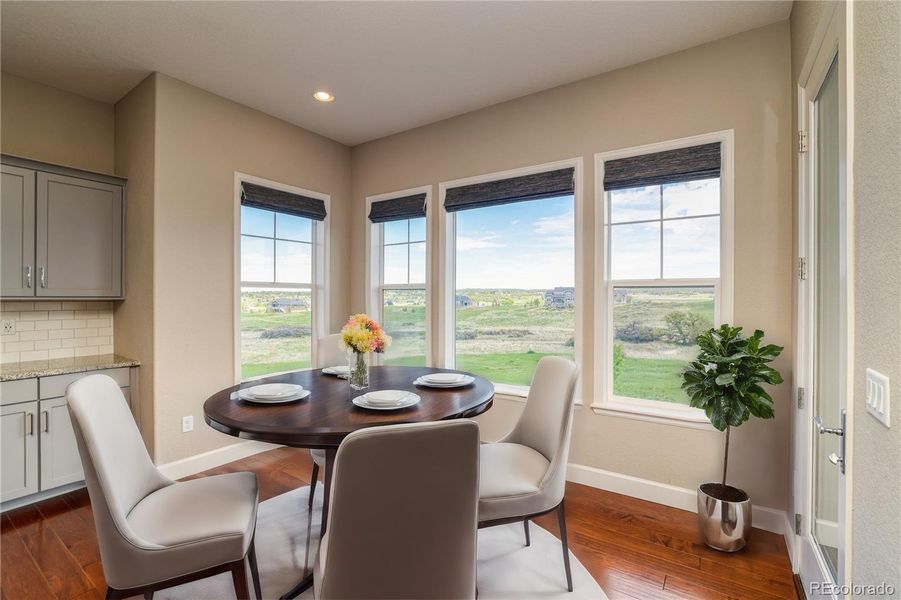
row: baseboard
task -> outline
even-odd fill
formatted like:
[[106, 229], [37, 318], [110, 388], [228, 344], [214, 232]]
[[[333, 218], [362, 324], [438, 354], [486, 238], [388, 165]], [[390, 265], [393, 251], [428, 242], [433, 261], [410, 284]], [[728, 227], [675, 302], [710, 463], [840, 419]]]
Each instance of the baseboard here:
[[[697, 492], [694, 490], [574, 463], [568, 463], [567, 479], [573, 482], [693, 512], [697, 511]], [[753, 526], [761, 529], [779, 534], [785, 534], [788, 518], [785, 511], [754, 505], [752, 513]]]
[[160, 471], [166, 476], [172, 479], [179, 479], [209, 469], [216, 467], [272, 449], [280, 446], [257, 441], [244, 441], [157, 466]]
[[788, 553], [794, 572], [798, 573], [798, 565], [796, 553], [797, 551], [797, 546], [796, 542], [797, 538], [794, 528], [794, 524], [788, 513], [785, 513], [785, 521], [783, 526], [784, 530], [783, 535]]

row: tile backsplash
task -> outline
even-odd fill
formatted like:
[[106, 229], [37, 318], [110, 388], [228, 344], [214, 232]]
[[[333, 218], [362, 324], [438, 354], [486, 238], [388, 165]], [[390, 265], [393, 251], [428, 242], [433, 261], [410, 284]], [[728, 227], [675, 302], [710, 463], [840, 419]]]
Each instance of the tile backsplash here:
[[0, 320], [15, 322], [15, 334], [0, 334], [0, 363], [31, 361], [113, 353], [113, 316], [112, 303], [103, 301], [3, 301], [0, 307]]

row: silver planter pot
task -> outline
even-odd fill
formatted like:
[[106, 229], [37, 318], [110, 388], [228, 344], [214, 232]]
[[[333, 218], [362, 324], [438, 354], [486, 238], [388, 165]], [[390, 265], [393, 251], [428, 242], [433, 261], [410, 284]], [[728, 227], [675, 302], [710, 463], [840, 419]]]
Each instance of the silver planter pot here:
[[705, 542], [709, 547], [726, 552], [735, 552], [745, 547], [750, 535], [752, 524], [752, 509], [749, 496], [743, 490], [715, 483], [707, 483], [699, 485], [697, 499], [699, 527]]

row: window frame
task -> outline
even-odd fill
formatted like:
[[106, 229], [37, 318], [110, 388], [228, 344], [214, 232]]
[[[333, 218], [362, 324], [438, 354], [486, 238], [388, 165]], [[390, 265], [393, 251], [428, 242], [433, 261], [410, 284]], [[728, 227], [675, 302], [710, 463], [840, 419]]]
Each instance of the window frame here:
[[[613, 389], [613, 328], [614, 287], [714, 287], [714, 326], [733, 320], [734, 184], [734, 131], [730, 129], [716, 132], [595, 154], [595, 180], [594, 184], [595, 204], [595, 317], [596, 328], [594, 355], [595, 391], [591, 408], [596, 413], [709, 430], [713, 428], [703, 411], [681, 404], [615, 395]], [[609, 205], [609, 193], [603, 189], [604, 166], [607, 161], [703, 144], [719, 141], [721, 146], [720, 198], [720, 276], [716, 278], [683, 278], [619, 280], [611, 280], [611, 266]], [[668, 220], [660, 219], [661, 229]]]
[[[424, 290], [426, 299], [425, 318], [425, 338], [426, 366], [430, 367], [434, 366], [432, 345], [433, 341], [432, 322], [433, 318], [432, 283], [433, 242], [432, 227], [433, 206], [431, 184], [397, 191], [367, 196], [365, 211], [363, 215], [366, 239], [365, 279], [367, 283], [365, 306], [366, 313], [381, 324], [383, 320], [383, 291], [388, 290]], [[426, 264], [425, 269], [425, 282], [421, 284], [383, 284], [384, 266], [384, 223], [372, 223], [369, 219], [372, 203], [425, 193], [426, 212], [425, 223]], [[383, 356], [376, 354], [374, 358], [375, 364], [382, 364]], [[408, 281], [409, 279], [409, 253], [408, 255]]]
[[[244, 286], [292, 290], [310, 290], [311, 300], [311, 363], [315, 369], [318, 356], [318, 340], [327, 334], [329, 318], [329, 288], [328, 284], [330, 221], [330, 195], [235, 171], [234, 176], [234, 265], [233, 286], [234, 292], [233, 303], [233, 375], [235, 383], [275, 376], [281, 373], [272, 373], [244, 379], [242, 375], [241, 340], [241, 291]], [[327, 215], [323, 221], [312, 220], [311, 235], [311, 283], [244, 282], [241, 277], [241, 216], [241, 181], [322, 200], [325, 205]]]
[[[456, 309], [455, 303], [456, 287], [456, 213], [445, 210], [444, 203], [447, 190], [454, 187], [481, 183], [556, 170], [570, 167], [574, 169], [574, 188], [573, 197], [574, 219], [574, 268], [575, 322], [573, 335], [574, 341], [574, 362], [583, 368], [583, 325], [587, 299], [583, 278], [584, 255], [581, 223], [584, 215], [583, 188], [583, 157], [579, 157], [447, 181], [439, 182], [439, 285], [437, 362], [440, 367], [455, 369]], [[529, 392], [529, 387], [498, 383], [494, 383], [496, 394], [524, 401]], [[580, 378], [575, 394], [577, 406], [582, 404], [582, 384]]]

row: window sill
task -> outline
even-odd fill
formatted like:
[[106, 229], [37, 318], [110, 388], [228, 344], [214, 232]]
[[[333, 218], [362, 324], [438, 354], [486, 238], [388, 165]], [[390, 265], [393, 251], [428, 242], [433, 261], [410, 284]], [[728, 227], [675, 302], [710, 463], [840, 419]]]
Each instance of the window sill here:
[[[525, 403], [529, 393], [529, 387], [506, 384], [493, 383], [495, 390], [495, 395], [499, 397], [516, 402]], [[582, 399], [576, 398], [574, 402], [574, 406], [582, 406], [583, 404]]]
[[615, 398], [606, 402], [596, 402], [591, 405], [592, 411], [598, 414], [664, 424], [707, 431], [717, 431], [712, 425], [704, 413], [699, 410], [679, 405], [667, 406], [663, 403]]

